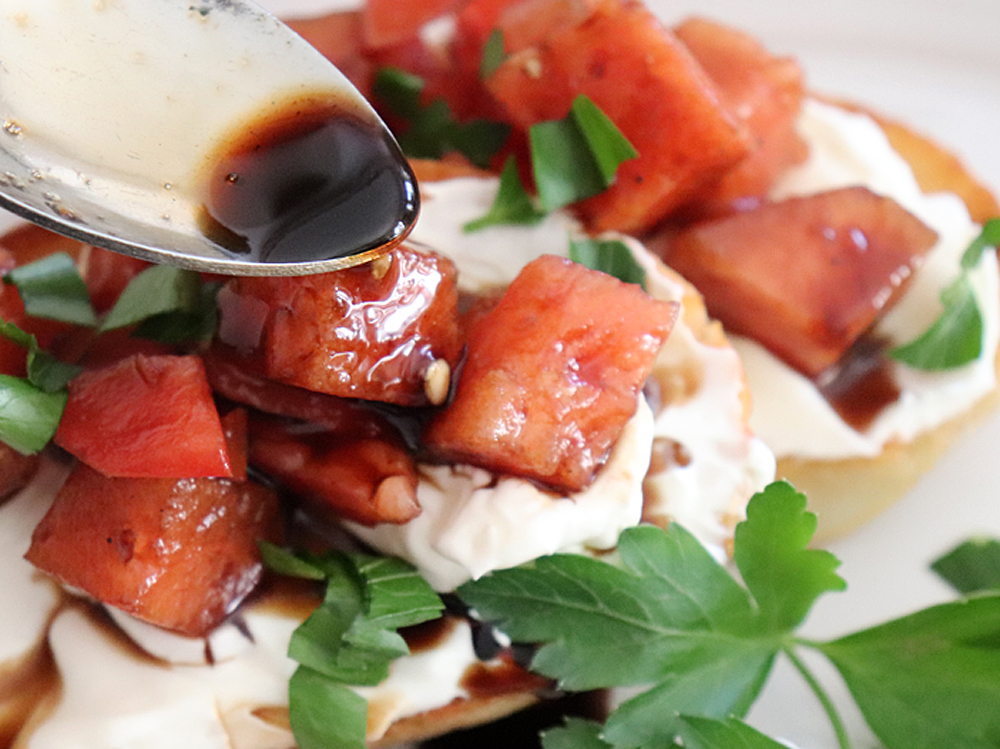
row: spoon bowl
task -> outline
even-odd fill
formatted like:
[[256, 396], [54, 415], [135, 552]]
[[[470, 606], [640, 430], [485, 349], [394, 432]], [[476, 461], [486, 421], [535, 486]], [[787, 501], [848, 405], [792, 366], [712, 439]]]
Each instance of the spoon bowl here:
[[88, 243], [155, 262], [228, 275], [298, 275], [335, 270], [364, 262], [387, 252], [407, 235], [420, 209], [416, 181], [394, 138], [366, 100], [328, 60], [273, 16], [247, 0], [0, 0], [0, 205], [37, 224]]

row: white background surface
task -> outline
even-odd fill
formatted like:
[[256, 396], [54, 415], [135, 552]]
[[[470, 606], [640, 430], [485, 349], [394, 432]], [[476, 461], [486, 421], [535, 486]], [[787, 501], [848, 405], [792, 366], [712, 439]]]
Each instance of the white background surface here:
[[[727, 22], [754, 33], [774, 52], [794, 55], [801, 61], [811, 88], [822, 93], [844, 96], [905, 121], [947, 145], [994, 189], [1000, 188], [1000, 4], [995, 0], [841, 0], [823, 4], [796, 0], [652, 0], [648, 3], [668, 24], [694, 12]], [[903, 501], [861, 531], [828, 547], [843, 561], [841, 572], [848, 581], [849, 591], [823, 598], [806, 624], [806, 634], [817, 637], [837, 636], [953, 597], [949, 589], [927, 570], [928, 562], [972, 534], [1000, 535], [1000, 415], [994, 415], [969, 432]], [[831, 729], [803, 683], [788, 669], [780, 665], [751, 715], [751, 722], [771, 735], [788, 739], [803, 749], [828, 749], [837, 746]], [[857, 748], [878, 746], [848, 701], [836, 674], [821, 670], [827, 685], [839, 698]], [[342, 4], [335, 0], [264, 0], [277, 13], [307, 14]]]

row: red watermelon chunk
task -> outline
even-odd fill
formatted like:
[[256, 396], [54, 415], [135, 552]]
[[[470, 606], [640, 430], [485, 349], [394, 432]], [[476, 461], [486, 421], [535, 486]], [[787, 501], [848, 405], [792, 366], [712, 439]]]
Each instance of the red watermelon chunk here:
[[570, 493], [588, 485], [635, 410], [637, 396], [650, 370], [655, 355], [670, 332], [677, 312], [676, 305], [650, 299], [640, 288], [556, 256], [543, 256], [525, 267], [492, 310], [480, 317], [469, 334], [468, 352], [452, 403], [431, 422], [423, 437], [427, 447], [436, 457], [483, 466], [498, 472], [518, 475]]
[[805, 91], [802, 72], [795, 59], [773, 55], [748, 34], [702, 18], [690, 18], [673, 30], [717, 85], [726, 104], [744, 123], [752, 135], [752, 149], [749, 155], [726, 173], [717, 183], [706, 187], [696, 197], [699, 215], [716, 215], [760, 201], [778, 176], [787, 169], [805, 159], [808, 149], [794, 127]]
[[577, 94], [586, 95], [612, 120], [638, 151], [638, 158], [627, 160], [620, 166], [616, 182], [605, 192], [576, 204], [581, 215], [592, 229], [638, 233], [654, 226], [704, 185], [712, 182], [746, 156], [750, 148], [750, 136], [744, 125], [721, 101], [716, 86], [679, 39], [639, 3], [601, 0], [584, 21], [559, 28], [542, 43], [513, 53], [486, 82], [487, 87], [504, 106], [512, 123], [525, 130], [535, 123], [564, 118]]
[[278, 495], [260, 485], [220, 479], [111, 478], [78, 463], [35, 532], [26, 559], [64, 583], [145, 621], [186, 635], [201, 636], [211, 631], [254, 589], [263, 571], [257, 546], [258, 540], [280, 541]]
[[250, 455], [254, 465], [302, 497], [308, 507], [322, 518], [346, 518], [370, 526], [380, 523], [402, 524], [417, 516], [421, 509], [416, 495], [417, 477], [413, 459], [400, 440], [387, 433], [379, 436], [346, 433], [336, 430], [279, 421], [272, 418], [257, 416], [252, 421], [250, 436]]
[[391, 253], [389, 264], [372, 263], [332, 273], [300, 277], [246, 277], [232, 280], [220, 295], [220, 340], [246, 353], [262, 355], [266, 377], [321, 393], [408, 405], [426, 405], [425, 376], [434, 361], [443, 360], [453, 368], [461, 350], [458, 319], [458, 298], [454, 263], [435, 253], [402, 246]]
[[732, 332], [753, 338], [807, 376], [817, 376], [836, 361], [897, 297], [925, 253], [936, 243], [936, 233], [894, 201], [858, 187], [796, 198], [694, 225], [655, 247], [668, 264], [690, 280], [704, 295], [709, 312]]
[[68, 401], [54, 441], [66, 450], [105, 475], [124, 477], [231, 477], [233, 473], [224, 433], [201, 360], [196, 356], [146, 355], [136, 354], [103, 368], [85, 371], [70, 382]]

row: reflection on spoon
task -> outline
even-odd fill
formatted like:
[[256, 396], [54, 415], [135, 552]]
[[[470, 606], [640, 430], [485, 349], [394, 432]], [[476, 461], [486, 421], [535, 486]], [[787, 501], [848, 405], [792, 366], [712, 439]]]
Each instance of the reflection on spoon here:
[[393, 138], [372, 108], [337, 69], [282, 23], [247, 0], [0, 0], [0, 205], [46, 227], [89, 243], [150, 260], [219, 273], [253, 275], [288, 275], [327, 271], [363, 262], [387, 251], [405, 237], [418, 214], [419, 200], [414, 176]]

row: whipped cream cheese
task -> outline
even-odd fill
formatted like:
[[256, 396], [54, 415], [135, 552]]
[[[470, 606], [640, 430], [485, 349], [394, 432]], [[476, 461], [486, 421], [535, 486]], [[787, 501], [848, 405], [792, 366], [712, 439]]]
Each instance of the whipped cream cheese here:
[[[303, 617], [262, 606], [249, 606], [244, 613], [245, 647], [222, 663], [192, 665], [185, 647], [173, 653], [159, 641], [162, 658], [152, 657], [95, 616], [92, 609], [70, 605], [53, 622], [48, 639], [64, 686], [48, 708], [51, 712], [19, 738], [18, 749], [177, 749], [289, 749], [295, 742], [286, 725], [266, 717], [288, 707], [288, 682], [297, 665], [285, 655], [292, 632]], [[465, 620], [454, 620], [436, 646], [398, 659], [391, 665], [389, 677], [376, 687], [355, 689], [369, 701], [369, 739], [376, 740], [395, 721], [470, 697], [462, 682], [469, 668], [478, 661], [473, 648], [470, 626]]]
[[55, 495], [68, 473], [67, 466], [44, 458], [37, 473], [24, 489], [0, 506], [0, 589], [3, 593], [4, 602], [0, 609], [0, 687], [42, 643], [48, 621], [59, 604], [62, 596], [58, 585], [23, 558], [29, 547], [33, 530], [49, 508]]
[[404, 525], [382, 524], [371, 528], [350, 523], [351, 532], [381, 551], [411, 561], [435, 589], [449, 592], [465, 581], [479, 577], [495, 569], [513, 567], [544, 555], [564, 551], [606, 550], [614, 548], [620, 531], [639, 523], [642, 512], [642, 481], [648, 467], [653, 435], [653, 419], [650, 409], [642, 402], [615, 445], [608, 461], [588, 488], [569, 497], [546, 492], [521, 478], [498, 478], [489, 471], [466, 465], [420, 466], [421, 477], [417, 493], [423, 512]]
[[[755, 342], [733, 336], [733, 344], [741, 355], [755, 403], [750, 425], [779, 458], [789, 456], [827, 460], [877, 456], [888, 442], [906, 442], [964, 412], [997, 386], [994, 365], [1000, 333], [1000, 286], [996, 253], [987, 252], [970, 276], [984, 320], [984, 343], [982, 357], [966, 366], [941, 372], [924, 372], [893, 362], [893, 374], [902, 391], [899, 400], [885, 409], [863, 432], [848, 426], [807, 379], [784, 364]], [[949, 193], [923, 194], [909, 166], [892, 148], [882, 129], [869, 117], [814, 100], [806, 100], [797, 128], [809, 144], [810, 155], [806, 162], [788, 172], [771, 191], [773, 200], [861, 184], [894, 199], [936, 231], [940, 237], [899, 302], [876, 325], [875, 331], [895, 345], [911, 341], [930, 326], [941, 310], [940, 291], [958, 276], [960, 256], [980, 231], [958, 196]]]

